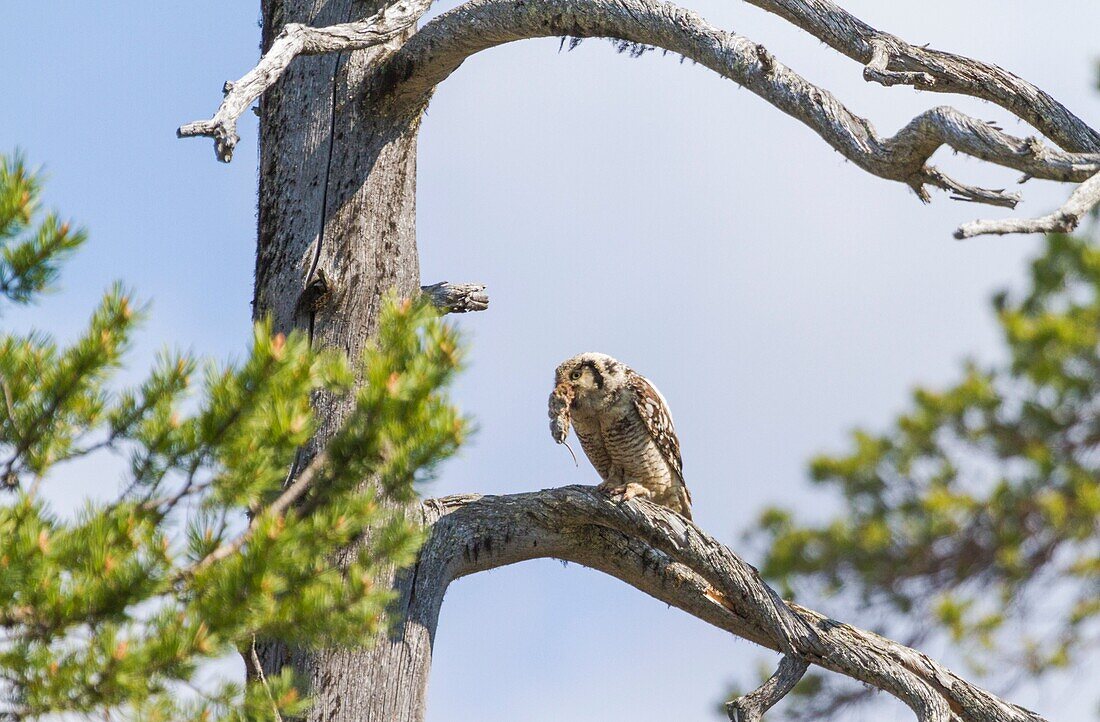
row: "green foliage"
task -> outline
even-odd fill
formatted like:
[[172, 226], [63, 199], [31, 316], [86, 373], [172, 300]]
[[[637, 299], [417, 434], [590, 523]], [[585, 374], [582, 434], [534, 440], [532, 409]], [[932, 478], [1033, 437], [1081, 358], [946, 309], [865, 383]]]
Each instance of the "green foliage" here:
[[37, 213], [41, 180], [39, 176], [28, 171], [20, 157], [11, 158], [0, 156], [0, 295], [15, 303], [26, 304], [49, 287], [56, 277], [60, 262], [85, 241], [84, 231], [75, 230], [52, 214], [48, 215], [35, 226], [31, 222]]
[[[911, 406], [884, 434], [856, 431], [848, 454], [817, 457], [810, 466], [814, 482], [837, 493], [843, 510], [827, 524], [802, 524], [788, 511], [776, 508], [764, 512], [755, 535], [769, 548], [761, 571], [790, 593], [831, 592], [858, 604], [866, 616], [878, 612], [887, 634], [916, 644], [938, 633], [969, 653], [975, 671], [984, 672], [993, 661], [1031, 676], [1064, 666], [1096, 644], [1100, 630], [1100, 369], [1100, 249], [1084, 238], [1056, 235], [1048, 238], [1045, 251], [1031, 266], [1030, 287], [1022, 294], [999, 293], [993, 301], [1008, 353], [1007, 362], [987, 369], [967, 363], [957, 384], [942, 390], [916, 389]], [[827, 687], [816, 711], [836, 709], [839, 691]]]
[[[380, 335], [355, 368], [337, 353], [312, 351], [304, 334], [273, 335], [269, 324], [257, 324], [249, 353], [240, 363], [208, 368], [198, 394], [191, 390], [199, 363], [188, 356], [164, 355], [143, 384], [120, 392], [110, 386], [142, 313], [118, 286], [107, 293], [81, 336], [66, 346], [41, 333], [0, 336], [0, 464], [5, 490], [0, 498], [0, 718], [29, 719], [62, 712], [136, 720], [251, 720], [293, 715], [306, 705], [289, 675], [268, 677], [263, 685], [204, 680], [202, 665], [272, 636], [303, 646], [364, 643], [382, 628], [391, 592], [372, 584], [380, 569], [412, 563], [423, 534], [400, 510], [440, 461], [455, 453], [468, 428], [444, 395], [462, 360], [456, 332], [427, 306], [389, 301], [380, 321]], [[60, 261], [85, 238], [48, 216], [26, 240], [18, 240], [35, 218], [39, 183], [17, 162], [2, 161], [0, 179], [0, 298], [28, 303], [54, 279]], [[65, 463], [94, 453], [119, 454], [127, 470], [123, 489], [110, 503], [88, 503], [70, 518], [52, 511], [42, 493]], [[349, 399], [348, 419], [322, 449], [310, 449], [316, 423], [310, 401], [311, 393]]]

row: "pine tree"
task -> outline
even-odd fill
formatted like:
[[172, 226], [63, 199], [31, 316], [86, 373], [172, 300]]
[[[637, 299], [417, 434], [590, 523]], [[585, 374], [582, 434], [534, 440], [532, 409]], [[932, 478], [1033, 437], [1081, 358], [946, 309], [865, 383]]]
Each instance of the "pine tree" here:
[[[811, 478], [837, 496], [841, 510], [826, 523], [801, 523], [790, 510], [775, 507], [763, 513], [756, 535], [767, 550], [762, 571], [789, 595], [812, 596], [831, 592], [883, 621], [883, 632], [910, 645], [925, 645], [938, 636], [969, 655], [972, 669], [1005, 683], [1063, 668], [1096, 650], [1100, 623], [1100, 265], [1100, 248], [1087, 236], [1050, 235], [1042, 254], [1031, 264], [1029, 286], [1023, 293], [999, 292], [992, 301], [1007, 351], [1006, 362], [985, 367], [969, 361], [955, 384], [943, 389], [916, 388], [910, 406], [886, 432], [854, 431], [849, 453], [821, 456], [811, 463]], [[864, 690], [835, 687], [831, 679], [823, 690], [805, 680], [804, 690], [817, 693], [817, 704], [804, 706], [798, 717], [813, 718], [870, 695]]]
[[[379, 567], [409, 565], [423, 539], [417, 524], [398, 511], [437, 464], [455, 452], [469, 425], [448, 402], [445, 389], [459, 368], [462, 354], [456, 332], [428, 305], [391, 299], [382, 315], [380, 333], [355, 367], [334, 352], [313, 352], [304, 334], [272, 335], [269, 324], [257, 323], [248, 355], [238, 363], [217, 366], [185, 355], [164, 354], [142, 385], [122, 391], [111, 385], [146, 309], [119, 285], [107, 291], [80, 338], [63, 346], [43, 332], [0, 335], [0, 494], [0, 719], [30, 719], [61, 712], [144, 720], [274, 719], [300, 712], [306, 704], [289, 673], [246, 686], [235, 680], [203, 680], [203, 664], [236, 653], [255, 656], [255, 640], [274, 637], [302, 646], [363, 644], [383, 627], [392, 592], [371, 585]], [[41, 182], [19, 158], [0, 158], [0, 294], [8, 304], [30, 304], [51, 288], [65, 259], [86, 241], [85, 232], [40, 211]], [[123, 456], [129, 473], [116, 498], [102, 504], [90, 502], [70, 518], [52, 511], [44, 492], [58, 468], [81, 457], [108, 453]], [[308, 448], [315, 427], [310, 394], [347, 394], [355, 378], [361, 379], [349, 419], [323, 449]], [[361, 487], [366, 478], [378, 479], [378, 493]], [[339, 570], [331, 561], [336, 550], [347, 556]]]

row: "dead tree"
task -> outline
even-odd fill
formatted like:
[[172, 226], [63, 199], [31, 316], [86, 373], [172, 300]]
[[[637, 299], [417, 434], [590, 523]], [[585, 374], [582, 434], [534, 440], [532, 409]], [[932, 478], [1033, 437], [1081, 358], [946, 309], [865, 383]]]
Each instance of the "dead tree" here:
[[[264, 54], [256, 67], [236, 82], [226, 83], [223, 102], [213, 118], [181, 126], [179, 135], [212, 137], [218, 159], [229, 162], [237, 143], [236, 120], [258, 100], [260, 117], [259, 219], [254, 311], [273, 318], [276, 332], [305, 327], [317, 344], [357, 355], [374, 330], [381, 298], [391, 288], [406, 296], [423, 292], [449, 311], [482, 310], [488, 302], [482, 286], [420, 283], [415, 234], [416, 139], [421, 117], [434, 89], [474, 53], [511, 41], [539, 37], [608, 38], [633, 51], [657, 48], [681, 55], [754, 92], [782, 112], [798, 119], [857, 166], [878, 177], [907, 184], [924, 203], [937, 188], [960, 200], [1013, 207], [1019, 196], [1002, 189], [980, 188], [949, 177], [927, 162], [940, 146], [1038, 178], [1078, 184], [1063, 207], [1042, 219], [978, 221], [960, 227], [955, 236], [1071, 230], [1100, 199], [1100, 135], [1039, 88], [994, 65], [909, 43], [867, 25], [828, 0], [747, 0], [783, 18], [862, 65], [865, 79], [884, 86], [907, 85], [931, 92], [967, 95], [993, 102], [1036, 128], [1046, 139], [1016, 137], [947, 106], [934, 107], [886, 138], [832, 95], [793, 72], [759, 43], [712, 26], [689, 9], [659, 0], [471, 0], [418, 27], [431, 0], [403, 0], [384, 6], [350, 0], [262, 0]], [[297, 650], [272, 642], [260, 646], [258, 658], [268, 673], [290, 663], [308, 679], [317, 700], [308, 719], [410, 722], [422, 719], [434, 633], [446, 586], [460, 576], [532, 558], [555, 557], [601, 570], [710, 624], [782, 654], [778, 670], [761, 688], [729, 704], [731, 720], [756, 720], [790, 690], [810, 664], [843, 674], [898, 697], [924, 722], [1038, 722], [1042, 717], [984, 692], [915, 650], [784, 601], [738, 556], [682, 517], [641, 500], [616, 505], [581, 486], [499, 497], [455, 496], [410, 507], [433, 531], [414, 568], [378, 581], [399, 591], [397, 631], [363, 650]], [[318, 397], [319, 445], [339, 427], [349, 408], [340, 399]]]

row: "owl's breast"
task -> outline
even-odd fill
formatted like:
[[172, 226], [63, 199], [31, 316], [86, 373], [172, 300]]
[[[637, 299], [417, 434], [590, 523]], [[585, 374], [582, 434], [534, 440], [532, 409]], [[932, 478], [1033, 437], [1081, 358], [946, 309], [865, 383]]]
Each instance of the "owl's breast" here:
[[651, 435], [644, 421], [631, 405], [619, 414], [609, 415], [601, 420], [601, 433], [606, 449], [614, 464], [622, 469], [624, 478], [641, 484], [656, 492], [672, 484], [672, 473], [660, 449]]

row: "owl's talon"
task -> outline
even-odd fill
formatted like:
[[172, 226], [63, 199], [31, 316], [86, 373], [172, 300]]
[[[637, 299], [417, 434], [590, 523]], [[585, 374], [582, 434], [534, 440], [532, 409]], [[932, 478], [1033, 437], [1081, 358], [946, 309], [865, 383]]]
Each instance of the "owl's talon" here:
[[609, 499], [617, 503], [620, 503], [626, 500], [626, 487], [618, 487], [615, 489], [610, 491], [608, 495]]
[[634, 482], [628, 484], [611, 486], [606, 484], [601, 484], [597, 489], [606, 495], [610, 500], [619, 503], [624, 502], [636, 497], [644, 498], [648, 498], [652, 496], [649, 490], [643, 486]]
[[616, 496], [625, 491], [625, 485], [615, 485], [605, 482], [600, 484], [596, 487], [597, 491], [612, 500], [616, 500]]

